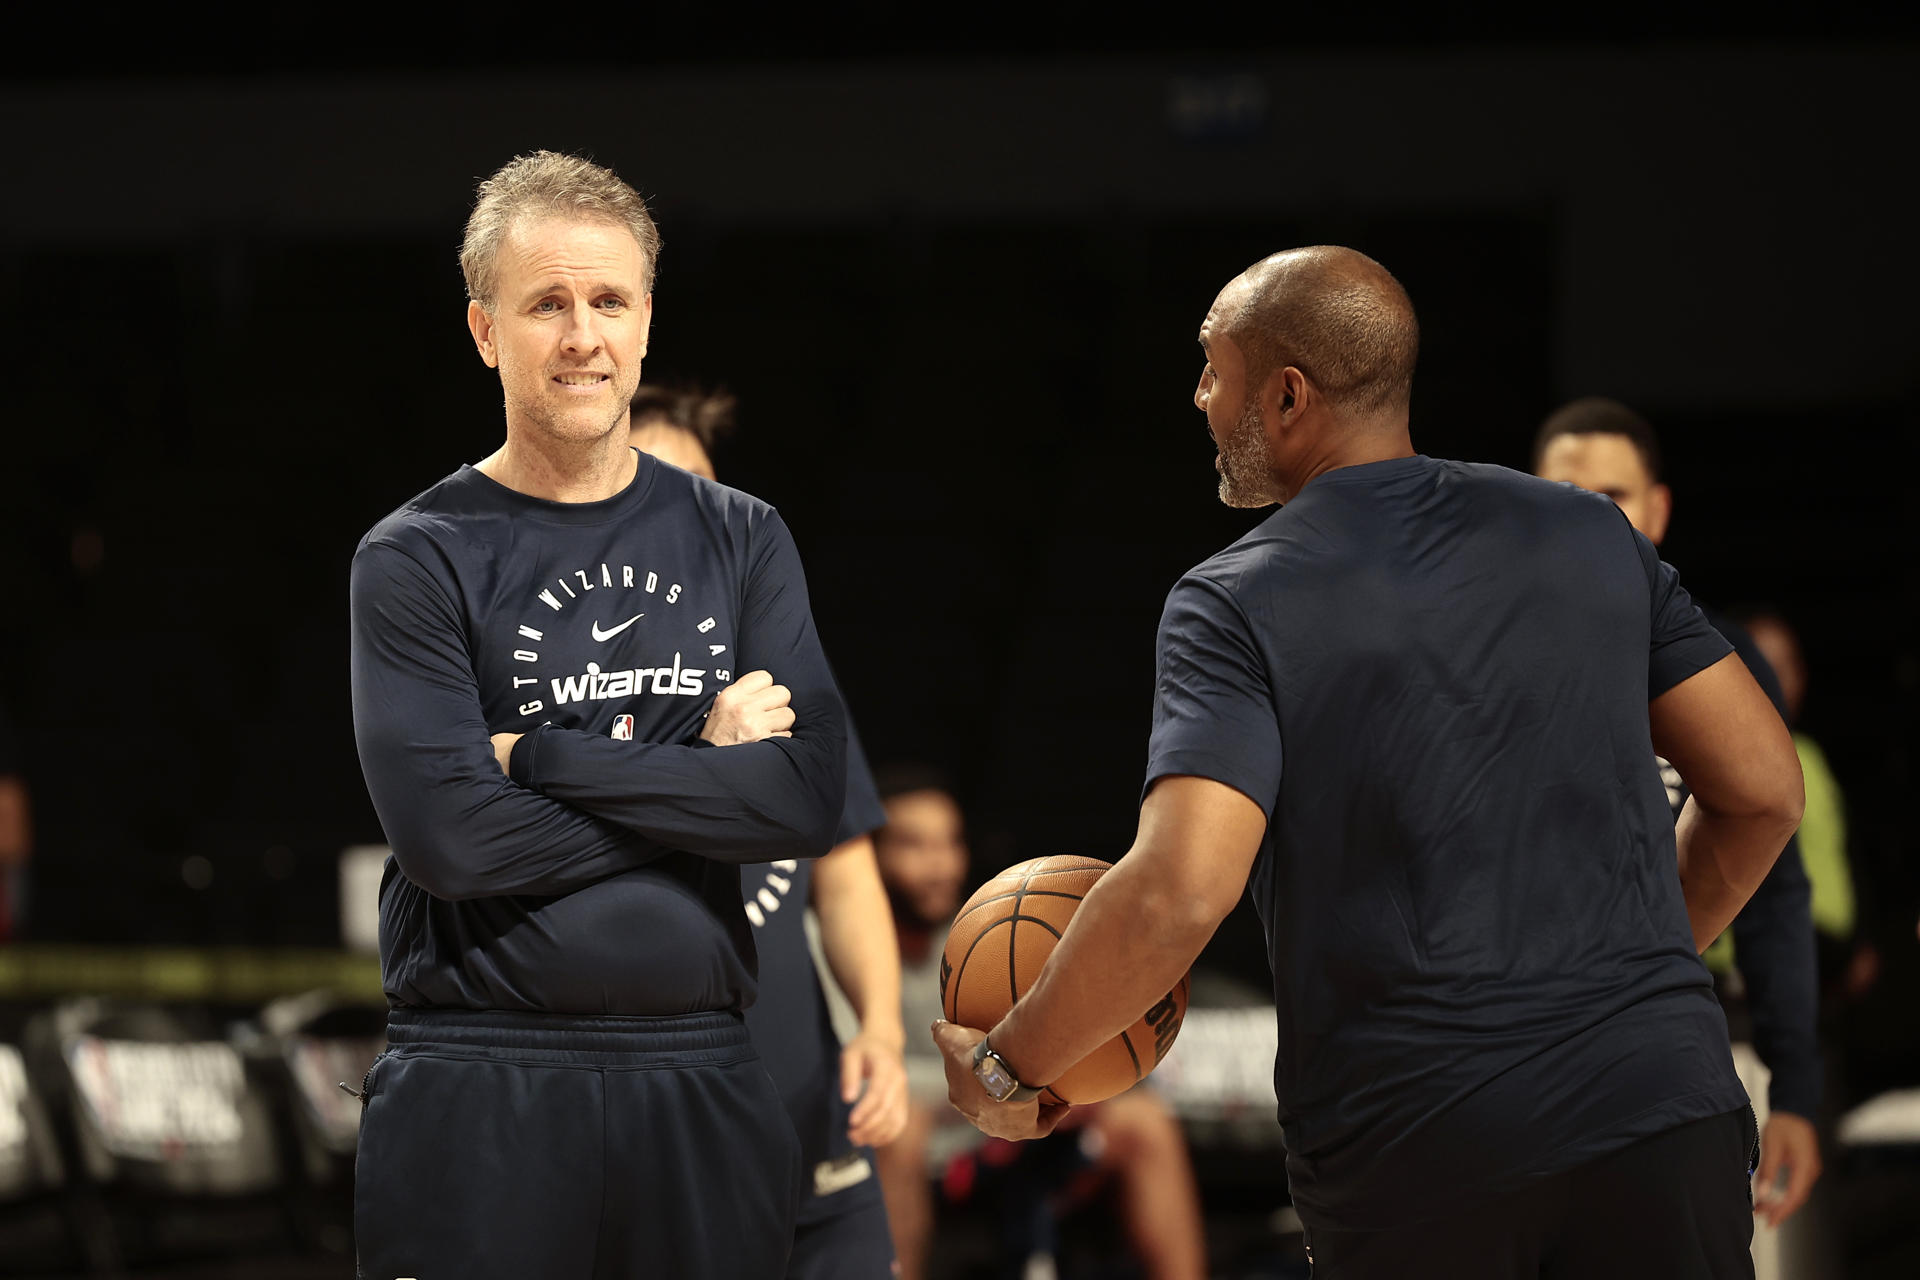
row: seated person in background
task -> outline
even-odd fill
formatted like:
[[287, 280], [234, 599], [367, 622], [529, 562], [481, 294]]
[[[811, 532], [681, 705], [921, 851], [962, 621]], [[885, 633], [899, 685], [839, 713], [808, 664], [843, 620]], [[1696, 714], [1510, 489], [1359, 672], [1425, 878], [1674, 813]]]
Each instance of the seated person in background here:
[[927, 1030], [940, 1014], [939, 970], [949, 925], [960, 905], [970, 865], [961, 812], [941, 776], [928, 768], [905, 766], [881, 770], [877, 777], [887, 822], [875, 835], [875, 845], [900, 944], [911, 1112], [901, 1139], [875, 1153], [903, 1280], [924, 1280], [934, 1227], [935, 1203], [932, 1172], [945, 1164], [944, 1190], [952, 1199], [964, 1198], [976, 1181], [998, 1183], [1015, 1215], [1007, 1223], [1013, 1275], [1033, 1252], [1045, 1252], [1054, 1216], [1109, 1188], [1142, 1273], [1151, 1280], [1198, 1280], [1206, 1275], [1201, 1209], [1184, 1136], [1166, 1105], [1148, 1088], [1138, 1088], [1095, 1107], [1077, 1108], [1052, 1137], [1019, 1145], [984, 1139], [948, 1104], [944, 1067]]
[[18, 926], [22, 915], [20, 908], [25, 869], [32, 848], [28, 795], [17, 741], [4, 710], [0, 708], [0, 942], [8, 941]]

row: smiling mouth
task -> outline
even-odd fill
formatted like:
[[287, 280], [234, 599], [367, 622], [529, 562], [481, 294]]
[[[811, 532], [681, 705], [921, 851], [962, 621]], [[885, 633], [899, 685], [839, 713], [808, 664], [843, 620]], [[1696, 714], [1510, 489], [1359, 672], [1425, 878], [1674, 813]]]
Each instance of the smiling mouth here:
[[610, 374], [587, 372], [556, 374], [552, 380], [564, 386], [586, 388], [597, 387], [610, 380]]

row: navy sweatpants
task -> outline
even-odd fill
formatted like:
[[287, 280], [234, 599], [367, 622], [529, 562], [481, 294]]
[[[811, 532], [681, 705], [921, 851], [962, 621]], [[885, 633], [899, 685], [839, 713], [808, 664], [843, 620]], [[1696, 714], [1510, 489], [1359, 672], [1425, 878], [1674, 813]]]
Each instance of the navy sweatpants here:
[[889, 1280], [899, 1274], [884, 1204], [876, 1195], [838, 1214], [798, 1223], [784, 1280]]
[[798, 1145], [781, 1102], [737, 1014], [583, 1018], [533, 1014], [395, 1010], [389, 1015], [389, 1048], [370, 1072], [356, 1170], [355, 1217], [361, 1280], [626, 1280], [648, 1276], [684, 1280], [775, 1280], [785, 1268], [802, 1186]]

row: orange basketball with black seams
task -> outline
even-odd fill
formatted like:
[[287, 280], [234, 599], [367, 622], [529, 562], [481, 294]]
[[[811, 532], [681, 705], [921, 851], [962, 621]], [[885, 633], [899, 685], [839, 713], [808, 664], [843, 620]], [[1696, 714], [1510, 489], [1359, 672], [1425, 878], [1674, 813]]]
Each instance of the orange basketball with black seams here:
[[[950, 928], [940, 975], [943, 1015], [956, 1024], [989, 1031], [1037, 978], [1083, 897], [1112, 864], [1090, 857], [1055, 854], [1011, 866], [983, 885], [963, 906]], [[1146, 1076], [1166, 1054], [1181, 1025], [1188, 1003], [1189, 978], [1185, 976], [1127, 1029], [1083, 1059], [1041, 1093], [1042, 1102], [1088, 1104], [1118, 1095]]]

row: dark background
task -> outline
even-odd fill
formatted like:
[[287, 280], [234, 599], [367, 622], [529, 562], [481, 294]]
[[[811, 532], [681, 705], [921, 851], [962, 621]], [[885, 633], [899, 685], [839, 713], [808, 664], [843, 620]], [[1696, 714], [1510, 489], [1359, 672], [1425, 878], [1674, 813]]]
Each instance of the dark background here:
[[[1664, 435], [1677, 510], [1666, 554], [1705, 601], [1778, 604], [1801, 630], [1813, 672], [1806, 721], [1847, 789], [1867, 928], [1910, 954], [1918, 901], [1909, 818], [1916, 697], [1914, 539], [1905, 501], [1912, 469], [1916, 255], [1907, 195], [1917, 55], [1910, 28], [1840, 8], [1790, 27], [1665, 20], [1594, 35], [1546, 19], [1478, 30], [1446, 14], [1321, 16], [1263, 39], [1230, 23], [1208, 34], [971, 31], [936, 46], [868, 18], [784, 32], [690, 20], [579, 56], [545, 32], [508, 40], [498, 28], [325, 30], [281, 13], [241, 36], [170, 44], [164, 61], [124, 28], [70, 66], [16, 43], [0, 93], [0, 342], [7, 393], [0, 495], [0, 699], [18, 723], [39, 814], [30, 935], [43, 940], [330, 943], [337, 935], [333, 859], [341, 845], [381, 839], [354, 760], [346, 687], [346, 566], [371, 522], [502, 436], [498, 383], [472, 353], [455, 253], [475, 182], [517, 152], [543, 146], [592, 153], [651, 196], [664, 234], [649, 377], [722, 383], [740, 396], [741, 432], [718, 453], [722, 478], [780, 505], [805, 553], [819, 622], [875, 761], [930, 760], [952, 772], [973, 817], [978, 874], [1041, 852], [1120, 853], [1130, 838], [1148, 722], [1153, 625], [1173, 579], [1258, 519], [1216, 504], [1209, 443], [1191, 403], [1198, 323], [1218, 286], [1262, 253], [1300, 243], [1345, 242], [1382, 259], [1408, 285], [1426, 328], [1413, 429], [1424, 452], [1522, 466], [1539, 419], [1572, 395], [1613, 394], [1645, 412]], [[1257, 975], [1264, 959], [1243, 921], [1219, 950]], [[197, 855], [214, 869], [203, 889], [180, 872]]]

